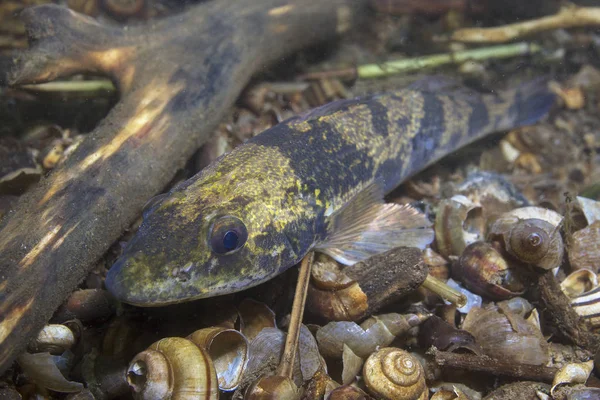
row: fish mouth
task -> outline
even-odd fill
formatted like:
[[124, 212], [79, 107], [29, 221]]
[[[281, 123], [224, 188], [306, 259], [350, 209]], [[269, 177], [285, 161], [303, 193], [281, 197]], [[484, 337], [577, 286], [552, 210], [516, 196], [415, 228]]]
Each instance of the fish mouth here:
[[251, 277], [244, 279], [238, 279], [232, 282], [219, 276], [210, 278], [203, 276], [198, 276], [187, 282], [181, 282], [173, 277], [160, 277], [149, 273], [150, 268], [142, 264], [134, 257], [133, 261], [129, 256], [117, 260], [108, 272], [105, 281], [106, 288], [118, 301], [140, 307], [157, 307], [187, 302], [205, 298], [221, 296], [241, 291], [257, 285], [268, 279], [258, 279]]
[[159, 281], [136, 277], [131, 271], [133, 266], [128, 264], [127, 260], [117, 260], [108, 272], [105, 281], [105, 285], [107, 289], [118, 301], [136, 306], [147, 307], [156, 307], [179, 303], [194, 299], [188, 298], [182, 299], [173, 295], [174, 291], [170, 288], [166, 288]]

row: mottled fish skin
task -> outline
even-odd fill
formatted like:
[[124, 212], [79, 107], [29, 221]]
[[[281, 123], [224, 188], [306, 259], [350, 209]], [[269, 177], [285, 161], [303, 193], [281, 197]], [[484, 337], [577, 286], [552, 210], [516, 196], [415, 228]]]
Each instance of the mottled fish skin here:
[[[140, 229], [108, 274], [106, 285], [119, 300], [138, 305], [155, 306], [236, 292], [264, 282], [299, 262], [306, 253], [324, 238], [326, 231], [326, 216], [339, 209], [374, 180], [382, 181], [386, 193], [399, 185], [403, 180], [451, 152], [490, 133], [533, 123], [547, 113], [555, 98], [539, 80], [523, 86], [516, 90], [484, 95], [463, 89], [447, 92], [408, 89], [351, 100], [336, 101], [281, 123], [255, 137], [221, 157], [194, 177], [176, 187], [147, 211]], [[210, 250], [208, 235], [215, 217], [233, 215], [244, 222], [249, 233], [246, 245], [231, 254], [219, 255]]]

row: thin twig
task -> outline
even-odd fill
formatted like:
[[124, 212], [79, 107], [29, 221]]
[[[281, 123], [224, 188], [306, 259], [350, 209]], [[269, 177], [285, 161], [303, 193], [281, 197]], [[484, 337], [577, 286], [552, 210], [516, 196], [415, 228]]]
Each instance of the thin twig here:
[[310, 279], [314, 255], [314, 252], [310, 252], [303, 259], [301, 263], [299, 273], [290, 320], [284, 351], [277, 372], [278, 375], [292, 379], [293, 368], [295, 356], [297, 350], [299, 337], [300, 327], [302, 322], [308, 286]]
[[477, 43], [498, 43], [505, 42], [521, 38], [527, 35], [547, 30], [566, 28], [600, 25], [600, 7], [580, 7], [568, 6], [561, 9], [557, 14], [533, 20], [511, 24], [503, 26], [491, 28], [467, 28], [458, 30], [453, 33], [452, 40], [464, 42]]

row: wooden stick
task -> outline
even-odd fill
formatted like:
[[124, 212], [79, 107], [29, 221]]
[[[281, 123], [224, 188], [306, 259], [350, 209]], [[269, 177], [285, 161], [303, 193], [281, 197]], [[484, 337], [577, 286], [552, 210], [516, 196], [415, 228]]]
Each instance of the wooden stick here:
[[449, 367], [452, 369], [460, 369], [488, 373], [494, 376], [507, 376], [530, 380], [552, 382], [554, 375], [558, 372], [558, 368], [547, 367], [542, 365], [538, 366], [534, 365], [520, 364], [504, 360], [489, 357], [484, 355], [480, 356], [472, 354], [463, 354], [448, 352], [443, 352], [434, 348], [430, 351], [434, 356], [435, 362], [442, 367]]
[[540, 275], [536, 287], [538, 288], [540, 297], [545, 307], [542, 311], [543, 318], [548, 318], [551, 322], [550, 326], [556, 329], [560, 335], [566, 338], [573, 343], [593, 353], [600, 352], [600, 335], [591, 332], [584, 319], [575, 312], [568, 297], [562, 291], [559, 283], [552, 271], [547, 271]]
[[299, 273], [290, 320], [289, 326], [284, 349], [281, 361], [277, 371], [278, 375], [292, 379], [294, 361], [298, 346], [299, 334], [304, 312], [308, 287], [310, 279], [314, 255], [312, 251], [304, 257], [301, 263]]

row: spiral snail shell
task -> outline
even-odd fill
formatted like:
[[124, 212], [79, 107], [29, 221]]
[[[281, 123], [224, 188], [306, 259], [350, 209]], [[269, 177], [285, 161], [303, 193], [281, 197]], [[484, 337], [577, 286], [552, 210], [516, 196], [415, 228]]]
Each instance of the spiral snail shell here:
[[499, 240], [504, 246], [507, 253], [522, 262], [547, 270], [559, 267], [563, 259], [564, 245], [559, 229], [562, 222], [562, 216], [556, 212], [537, 207], [524, 207], [504, 214], [492, 225], [489, 236], [490, 240]]
[[212, 361], [206, 352], [187, 339], [175, 337], [169, 337], [158, 341], [149, 346], [148, 349], [136, 355], [130, 364], [127, 373], [127, 378], [136, 398], [145, 399], [201, 399], [214, 400], [218, 399], [219, 392], [216, 372]]
[[389, 347], [381, 349], [368, 358], [363, 368], [363, 375], [368, 389], [375, 395], [385, 399], [424, 400], [428, 398], [429, 392], [425, 380], [424, 371], [419, 361], [406, 351], [396, 348]]

